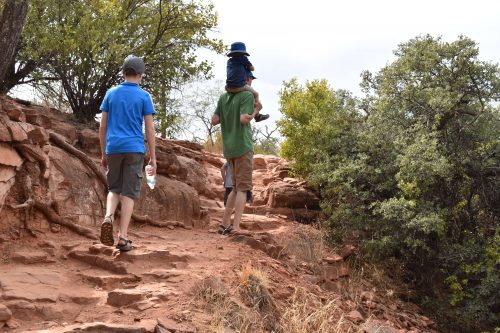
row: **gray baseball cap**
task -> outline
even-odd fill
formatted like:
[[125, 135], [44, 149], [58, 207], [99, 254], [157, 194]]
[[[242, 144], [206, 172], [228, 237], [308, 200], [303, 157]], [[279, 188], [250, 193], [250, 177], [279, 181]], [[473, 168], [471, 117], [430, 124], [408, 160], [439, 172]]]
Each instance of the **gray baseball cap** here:
[[134, 70], [139, 74], [144, 73], [145, 71], [145, 64], [143, 59], [139, 57], [137, 57], [133, 55], [130, 55], [125, 58], [122, 68], [124, 70], [130, 68]]

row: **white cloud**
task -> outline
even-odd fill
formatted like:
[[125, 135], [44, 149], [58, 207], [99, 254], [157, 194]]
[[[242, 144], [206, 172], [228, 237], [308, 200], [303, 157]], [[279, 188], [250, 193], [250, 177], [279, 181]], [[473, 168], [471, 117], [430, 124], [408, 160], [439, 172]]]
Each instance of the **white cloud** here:
[[[336, 1], [320, 0], [293, 1], [277, 0], [255, 0], [248, 2], [229, 0], [213, 0], [219, 19], [219, 32], [216, 36], [223, 39], [226, 44], [241, 40], [246, 43], [258, 80], [254, 81], [254, 87], [260, 92], [264, 105], [263, 113], [270, 113], [275, 121], [279, 117], [278, 106], [278, 93], [284, 80], [296, 77], [301, 81], [325, 78], [335, 88], [347, 89], [359, 95], [360, 73], [365, 69], [376, 71], [393, 59], [392, 51], [401, 43], [422, 34], [442, 35], [446, 41], [452, 41], [462, 34], [467, 36], [479, 43], [480, 57], [484, 60], [500, 62], [500, 21], [498, 15], [500, 11], [500, 2], [483, 0], [470, 1], [432, 0], [413, 1], [373, 0]], [[215, 65], [214, 75], [219, 79], [225, 79], [226, 57], [213, 55], [209, 56]]]

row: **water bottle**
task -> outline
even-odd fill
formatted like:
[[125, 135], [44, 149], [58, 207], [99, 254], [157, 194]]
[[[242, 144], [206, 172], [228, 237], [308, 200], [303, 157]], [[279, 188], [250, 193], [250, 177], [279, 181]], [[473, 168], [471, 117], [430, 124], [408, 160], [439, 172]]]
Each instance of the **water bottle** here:
[[150, 189], [154, 189], [156, 182], [156, 176], [154, 175], [149, 175], [149, 173], [153, 168], [150, 164], [146, 165], [145, 170], [147, 183], [150, 188]]

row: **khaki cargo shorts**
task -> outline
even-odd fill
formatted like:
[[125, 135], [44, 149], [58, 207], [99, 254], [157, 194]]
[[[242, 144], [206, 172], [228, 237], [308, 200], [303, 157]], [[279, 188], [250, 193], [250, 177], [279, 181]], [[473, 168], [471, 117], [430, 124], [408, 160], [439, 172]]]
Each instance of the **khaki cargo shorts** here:
[[117, 154], [110, 154], [106, 156], [108, 166], [108, 170], [106, 174], [108, 185], [108, 190], [111, 192], [135, 199], [139, 198], [142, 183], [143, 173], [142, 169], [144, 164], [144, 153], [119, 153]]
[[236, 192], [247, 191], [252, 190], [253, 186], [252, 183], [253, 161], [253, 153], [254, 152], [250, 151], [240, 157], [228, 159], [228, 162], [230, 167], [233, 184], [233, 188]]

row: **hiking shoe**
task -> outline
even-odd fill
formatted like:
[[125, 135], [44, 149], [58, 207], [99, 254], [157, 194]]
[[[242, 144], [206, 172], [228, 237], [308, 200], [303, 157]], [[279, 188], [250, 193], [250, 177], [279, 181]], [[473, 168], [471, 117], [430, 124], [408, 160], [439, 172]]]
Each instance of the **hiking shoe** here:
[[260, 114], [260, 113], [256, 115], [254, 119], [255, 119], [256, 123], [257, 122], [263, 121], [269, 118], [271, 116], [267, 114]]
[[109, 246], [113, 246], [114, 244], [113, 229], [113, 225], [112, 216], [106, 216], [103, 221], [101, 225], [100, 232], [100, 240], [102, 244]]

